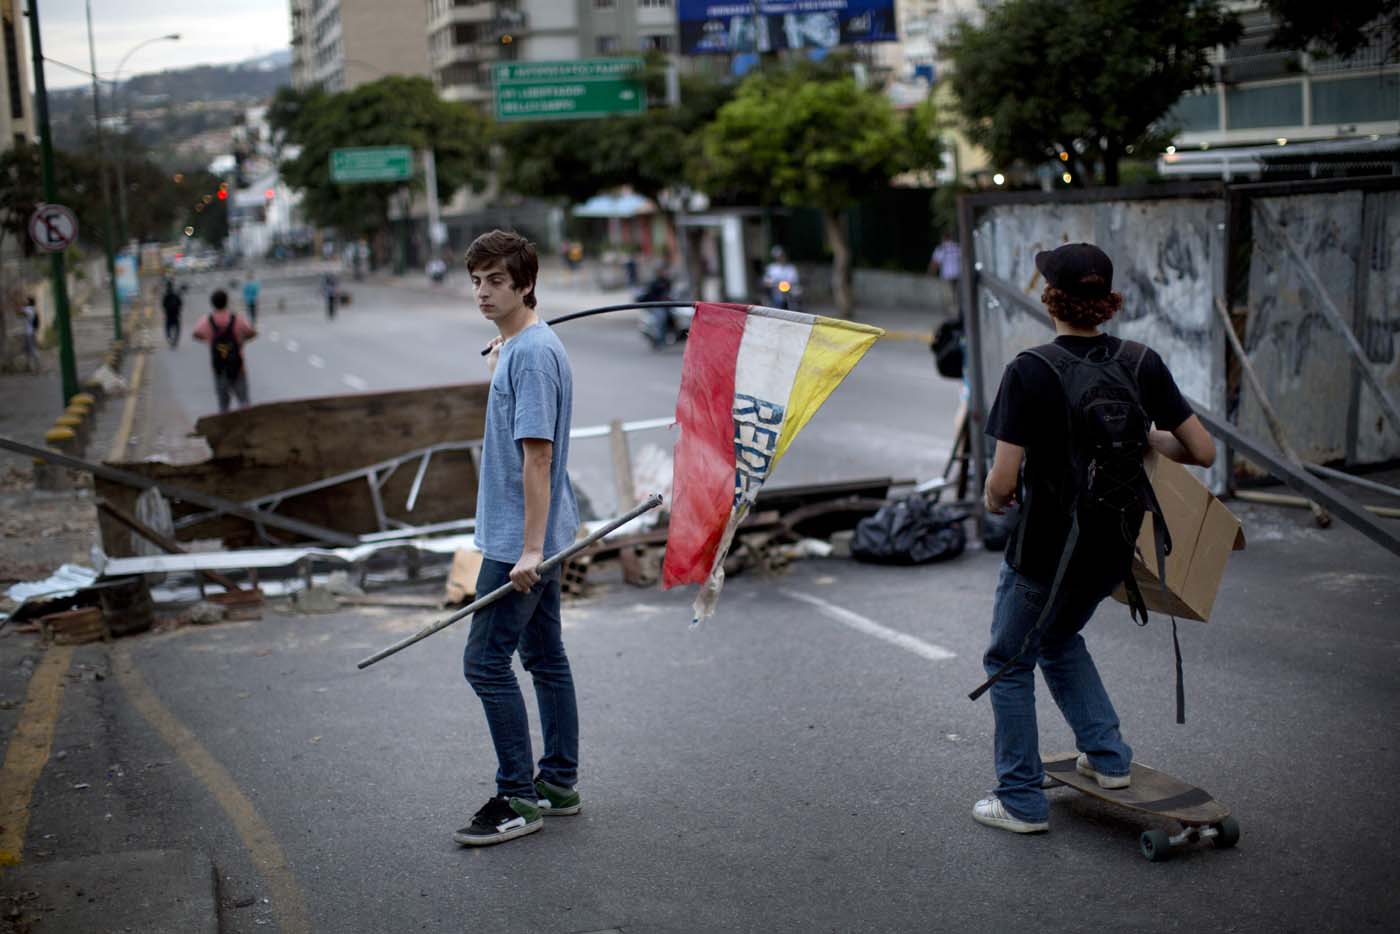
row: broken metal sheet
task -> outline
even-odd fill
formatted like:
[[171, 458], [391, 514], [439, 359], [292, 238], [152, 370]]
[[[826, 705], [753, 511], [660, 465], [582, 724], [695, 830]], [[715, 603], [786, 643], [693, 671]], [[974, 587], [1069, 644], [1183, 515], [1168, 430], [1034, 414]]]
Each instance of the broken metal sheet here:
[[106, 558], [99, 571], [102, 577], [130, 576], [135, 574], [276, 568], [287, 567], [305, 559], [336, 560], [349, 564], [357, 563], [378, 552], [409, 547], [432, 554], [452, 554], [457, 548], [473, 546], [473, 537], [467, 534], [447, 537], [389, 541], [365, 544], [353, 547], [329, 549], [308, 547], [297, 547], [157, 555], [141, 557], [124, 557]]
[[7, 590], [7, 597], [22, 604], [28, 600], [36, 598], [54, 598], [71, 596], [93, 585], [99, 578], [98, 571], [74, 564], [64, 564], [49, 577], [42, 580], [16, 583]]

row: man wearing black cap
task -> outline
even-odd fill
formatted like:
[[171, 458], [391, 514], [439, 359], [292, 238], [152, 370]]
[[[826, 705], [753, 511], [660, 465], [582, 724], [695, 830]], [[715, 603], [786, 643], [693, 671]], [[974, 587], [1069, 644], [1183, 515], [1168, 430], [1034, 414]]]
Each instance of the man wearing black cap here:
[[[1109, 789], [1129, 786], [1132, 751], [1120, 734], [1117, 716], [1080, 633], [1100, 602], [1129, 574], [1138, 524], [1101, 522], [1085, 511], [1072, 465], [1083, 461], [1084, 440], [1072, 430], [1086, 416], [1074, 410], [1086, 396], [1074, 389], [1076, 402], [1071, 404], [1066, 387], [1092, 385], [1095, 379], [1136, 390], [1136, 399], [1128, 401], [1153, 424], [1144, 441], [1160, 453], [1178, 462], [1208, 466], [1214, 461], [1214, 445], [1158, 354], [1140, 344], [1122, 341], [1099, 330], [1122, 306], [1122, 296], [1112, 290], [1113, 266], [1107, 254], [1092, 244], [1074, 243], [1036, 254], [1035, 264], [1047, 283], [1042, 296], [1058, 334], [1053, 342], [1020, 354], [1007, 367], [984, 430], [998, 442], [985, 490], [986, 510], [997, 515], [1018, 504], [1022, 515], [1007, 547], [996, 594], [990, 646], [984, 657], [995, 720], [995, 765], [999, 782], [992, 795], [975, 803], [973, 818], [981, 823], [1022, 834], [1049, 830], [1036, 720], [1034, 672], [1038, 663], [1050, 691], [1075, 734], [1080, 755], [1076, 768]], [[1064, 562], [1060, 586], [1053, 583]]]

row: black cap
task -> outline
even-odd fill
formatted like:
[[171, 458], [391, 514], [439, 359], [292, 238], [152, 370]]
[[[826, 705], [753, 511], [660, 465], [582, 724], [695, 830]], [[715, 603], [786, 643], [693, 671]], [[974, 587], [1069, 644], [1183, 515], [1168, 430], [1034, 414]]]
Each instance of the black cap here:
[[1053, 250], [1040, 252], [1035, 257], [1035, 265], [1050, 285], [1072, 296], [1082, 298], [1102, 298], [1107, 296], [1112, 289], [1113, 265], [1109, 257], [1095, 245], [1080, 242], [1063, 245]]

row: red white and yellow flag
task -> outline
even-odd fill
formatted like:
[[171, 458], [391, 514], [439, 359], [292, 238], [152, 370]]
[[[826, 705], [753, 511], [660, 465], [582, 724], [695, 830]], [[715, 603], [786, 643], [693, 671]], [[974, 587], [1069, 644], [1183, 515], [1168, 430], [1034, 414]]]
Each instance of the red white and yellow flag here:
[[675, 446], [673, 499], [663, 572], [664, 587], [688, 583], [704, 583], [694, 605], [696, 622], [713, 614], [724, 579], [723, 563], [737, 527], [744, 520], [758, 492], [797, 434], [884, 331], [879, 328], [847, 321], [758, 306], [698, 302], [688, 336], [676, 414], [680, 435]]

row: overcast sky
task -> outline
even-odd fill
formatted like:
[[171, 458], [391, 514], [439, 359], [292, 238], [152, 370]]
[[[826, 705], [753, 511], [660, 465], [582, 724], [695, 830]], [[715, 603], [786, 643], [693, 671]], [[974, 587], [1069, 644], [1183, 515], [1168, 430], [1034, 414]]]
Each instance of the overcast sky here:
[[[139, 43], [164, 34], [180, 33], [180, 41], [154, 43], [129, 57], [121, 77], [178, 67], [235, 62], [290, 47], [290, 3], [286, 0], [91, 0], [93, 36], [99, 76], [110, 79], [123, 56]], [[44, 56], [88, 71], [90, 67], [85, 0], [38, 0]], [[44, 73], [49, 87], [69, 87], [91, 79], [49, 62]]]

